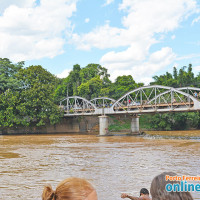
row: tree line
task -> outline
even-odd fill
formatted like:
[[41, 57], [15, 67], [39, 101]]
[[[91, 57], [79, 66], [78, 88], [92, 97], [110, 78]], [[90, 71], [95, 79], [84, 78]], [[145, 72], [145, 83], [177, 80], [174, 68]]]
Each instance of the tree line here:
[[[58, 108], [59, 101], [68, 96], [79, 95], [89, 100], [93, 98], [105, 96], [117, 99], [119, 98], [127, 92], [144, 85], [144, 83], [136, 83], [131, 75], [118, 76], [114, 82], [112, 82], [106, 68], [98, 64], [89, 64], [82, 68], [79, 64], [74, 65], [72, 70], [66, 78], [61, 79], [52, 74], [39, 65], [26, 67], [24, 62], [12, 63], [8, 58], [0, 58], [0, 129], [6, 129], [10, 127], [16, 128], [26, 126], [42, 126], [50, 124], [55, 124], [59, 122], [63, 115], [62, 111]], [[200, 118], [199, 113], [173, 113], [171, 114], [156, 114], [152, 116], [147, 115], [143, 115], [141, 121], [144, 121], [149, 129], [162, 130], [173, 130], [191, 128], [200, 128], [199, 126]], [[175, 87], [191, 86], [196, 87], [200, 87], [200, 73], [196, 77], [192, 70], [192, 66], [190, 63], [188, 67], [185, 66], [178, 70], [174, 66], [172, 74], [168, 72], [163, 75], [153, 77], [154, 81], [149, 84], [153, 85], [156, 84]]]
[[[174, 113], [156, 114], [152, 116], [151, 117], [146, 115], [144, 119], [149, 126], [150, 129], [157, 130], [176, 130], [195, 129], [199, 129], [200, 127], [200, 116], [199, 112], [185, 112], [181, 113]], [[184, 66], [179, 69], [178, 71], [176, 67], [173, 67], [173, 73], [166, 72], [164, 75], [156, 76], [153, 77], [154, 81], [149, 84], [154, 85], [161, 85], [168, 86], [176, 88], [183, 87], [200, 87], [200, 73], [195, 76], [192, 70], [192, 64], [187, 65], [189, 66]]]

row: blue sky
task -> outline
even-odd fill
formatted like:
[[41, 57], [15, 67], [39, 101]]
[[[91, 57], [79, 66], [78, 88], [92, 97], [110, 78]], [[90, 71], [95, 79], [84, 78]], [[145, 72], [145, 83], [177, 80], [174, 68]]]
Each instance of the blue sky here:
[[162, 74], [167, 71], [172, 72], [174, 66], [179, 68], [190, 63], [193, 65], [193, 70], [196, 74], [200, 72], [200, 0], [167, 0], [163, 1], [157, 0], [52, 0], [0, 0], [1, 4], [0, 13], [0, 57], [6, 57], [15, 62], [25, 60], [26, 66], [33, 65], [41, 65], [49, 71], [59, 77], [66, 77], [74, 64], [79, 64], [83, 67], [90, 63], [97, 63], [107, 68], [113, 82], [117, 76], [124, 75], [132, 75], [135, 80], [147, 84], [152, 80], [152, 76]]

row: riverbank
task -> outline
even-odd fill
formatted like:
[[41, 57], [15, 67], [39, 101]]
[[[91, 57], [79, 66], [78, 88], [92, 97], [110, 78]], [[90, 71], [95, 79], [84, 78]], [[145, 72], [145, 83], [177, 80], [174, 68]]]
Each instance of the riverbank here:
[[182, 130], [178, 131], [144, 131], [147, 135], [156, 136], [166, 136], [181, 137], [200, 137], [200, 130]]
[[[49, 124], [49, 125], [41, 127], [28, 127], [14, 128], [10, 128], [5, 131], [0, 130], [0, 135], [19, 135], [42, 134], [49, 134], [72, 133], [79, 134], [98, 135], [99, 133], [99, 121], [98, 117], [90, 116], [81, 117], [63, 118], [61, 122], [58, 124], [53, 126]], [[151, 130], [148, 126], [147, 128], [148, 123], [145, 122], [141, 116], [140, 118], [140, 133], [143, 133], [150, 136], [165, 136], [170, 137], [168, 136], [177, 137], [196, 137], [200, 138], [200, 130], [190, 130], [168, 131], [159, 131]], [[131, 131], [131, 116], [129, 115], [121, 115], [117, 116], [109, 116], [109, 129], [110, 135], [116, 135], [125, 134], [129, 135]]]
[[[177, 130], [165, 131], [151, 130], [151, 127], [150, 127], [146, 117], [141, 116], [140, 119], [140, 132], [141, 134], [145, 134], [151, 136], [160, 136], [184, 137], [200, 137], [200, 130], [195, 129], [189, 130]], [[126, 133], [130, 133], [131, 125], [131, 118], [129, 115], [126, 115], [122, 116], [114, 117], [116, 116], [110, 116], [109, 121], [109, 131], [112, 135], [112, 133], [117, 134], [115, 133], [121, 134]]]

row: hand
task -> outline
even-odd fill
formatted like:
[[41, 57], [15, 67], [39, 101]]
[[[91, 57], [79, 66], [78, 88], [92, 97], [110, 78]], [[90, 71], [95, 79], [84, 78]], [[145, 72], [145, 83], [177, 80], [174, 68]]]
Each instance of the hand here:
[[129, 196], [127, 195], [129, 194], [123, 193], [121, 194], [121, 198], [125, 198]]

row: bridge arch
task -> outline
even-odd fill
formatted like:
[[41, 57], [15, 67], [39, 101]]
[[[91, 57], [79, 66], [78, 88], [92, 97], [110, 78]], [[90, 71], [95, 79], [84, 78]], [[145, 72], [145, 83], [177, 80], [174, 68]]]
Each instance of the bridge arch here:
[[196, 109], [200, 109], [200, 102], [195, 98], [193, 96], [182, 91], [171, 87], [165, 86], [155, 85], [151, 85], [153, 86], [146, 86], [138, 88], [127, 93], [120, 98], [113, 104], [112, 108], [113, 112], [125, 112], [137, 113], [148, 112], [159, 112], [176, 111]]
[[88, 115], [95, 114], [97, 109], [97, 108], [93, 103], [86, 99], [82, 97], [78, 96], [69, 96], [60, 101], [60, 108], [64, 110], [65, 114], [70, 115]]
[[193, 91], [191, 90], [196, 91], [200, 91], [200, 88], [192, 87], [183, 87], [179, 88], [175, 88], [178, 90], [190, 90]]
[[[178, 90], [182, 91], [195, 97], [195, 92], [199, 92], [198, 97], [199, 98], [200, 98], [199, 93], [200, 95], [200, 88], [192, 87], [183, 87], [179, 88], [175, 88]], [[197, 99], [197, 96], [196, 97]]]
[[108, 108], [112, 106], [116, 101], [115, 99], [107, 97], [97, 97], [99, 98], [95, 98], [91, 100], [90, 100], [97, 108], [108, 107]]
[[[199, 105], [200, 102], [195, 100], [198, 100], [196, 99], [194, 94], [195, 92], [193, 91], [200, 91], [200, 88], [190, 87], [184, 87], [180, 88], [171, 88], [171, 90], [174, 90], [172, 91], [177, 92], [185, 96], [187, 96], [188, 100], [188, 102], [192, 100], [193, 101], [198, 102]], [[167, 92], [164, 92], [158, 95], [157, 98], [159, 97], [159, 98], [163, 95], [169, 92], [170, 91], [165, 91]], [[156, 97], [154, 97], [151, 101], [155, 100]]]

